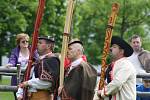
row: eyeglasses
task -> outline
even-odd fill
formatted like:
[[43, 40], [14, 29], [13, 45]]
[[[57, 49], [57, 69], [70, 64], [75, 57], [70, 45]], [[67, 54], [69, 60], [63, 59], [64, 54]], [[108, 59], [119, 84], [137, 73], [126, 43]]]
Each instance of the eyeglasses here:
[[21, 41], [21, 43], [25, 43], [23, 44], [30, 42], [28, 41], [24, 40], [26, 41]]

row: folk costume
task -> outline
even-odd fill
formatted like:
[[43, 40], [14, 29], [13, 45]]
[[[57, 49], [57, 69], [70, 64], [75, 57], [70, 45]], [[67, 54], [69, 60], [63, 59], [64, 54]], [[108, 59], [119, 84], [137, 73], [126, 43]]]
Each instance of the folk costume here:
[[62, 98], [60, 99], [65, 100], [92, 100], [94, 95], [94, 90], [96, 83], [96, 76], [97, 74], [94, 68], [90, 65], [84, 61], [80, 58], [73, 62], [71, 66], [72, 66], [67, 74], [65, 78], [64, 87], [62, 91]]
[[[104, 87], [101, 91], [101, 97], [105, 98], [103, 99], [106, 100], [136, 100], [136, 72], [133, 65], [132, 64], [127, 58], [128, 57], [131, 55], [132, 55], [133, 51], [132, 47], [123, 40], [120, 38], [116, 36], [113, 36], [112, 39], [111, 43], [112, 45], [114, 44], [118, 45], [121, 49], [124, 49], [124, 57], [121, 58], [113, 62], [114, 63], [112, 67], [111, 77], [111, 81], [108, 85], [104, 86]], [[96, 98], [95, 96], [93, 100], [99, 100], [99, 99], [98, 95]], [[108, 96], [109, 96], [112, 95], [112, 99], [108, 98]]]
[[[50, 52], [46, 54], [39, 57], [39, 59], [33, 64], [33, 68], [32, 66], [30, 77], [31, 75], [31, 79], [27, 81], [27, 84], [29, 88], [28, 90], [29, 98], [31, 100], [53, 100], [52, 95], [53, 95], [55, 90], [57, 90], [56, 88], [58, 83], [59, 71], [60, 63], [59, 58], [55, 56], [56, 55], [51, 52]], [[20, 97], [18, 96], [23, 95], [23, 91], [20, 87], [17, 93], [17, 97]], [[49, 39], [45, 37], [41, 37], [43, 38], [38, 38], [41, 39]], [[50, 41], [54, 42], [51, 40], [50, 40]]]
[[112, 71], [112, 81], [106, 86], [102, 89], [102, 93], [101, 96], [104, 97], [110, 94], [112, 94], [112, 100], [136, 100], [136, 75], [134, 67], [130, 61], [126, 58], [127, 57], [131, 55], [132, 55], [133, 51], [132, 47], [123, 40], [121, 38], [117, 37], [113, 36], [115, 37], [112, 37], [112, 39], [111, 44], [115, 44], [119, 45], [123, 50], [124, 48], [124, 55], [125, 57], [121, 58], [118, 60], [114, 62], [114, 65]]
[[[83, 60], [82, 58], [83, 57], [79, 58], [72, 62], [71, 63], [70, 67], [68, 67], [69, 69], [65, 76], [64, 86], [62, 90], [61, 96], [61, 100], [92, 100], [94, 95], [94, 89], [96, 85], [97, 73], [95, 69], [88, 63]], [[73, 44], [74, 43], [78, 43], [82, 44], [81, 43], [80, 41], [72, 41], [74, 42], [70, 42], [69, 45]]]
[[[57, 83], [59, 75], [59, 66], [60, 64], [59, 59], [52, 54], [50, 54], [46, 55], [43, 59], [40, 59], [40, 61], [38, 61], [35, 65], [34, 71], [35, 79], [33, 77], [32, 79], [28, 81], [29, 86], [31, 86], [30, 92], [32, 92], [31, 95], [31, 100], [52, 100], [50, 99], [49, 99], [51, 95], [50, 95], [52, 92], [53, 94], [56, 89], [56, 87], [58, 83]], [[35, 89], [35, 90], [33, 89], [34, 87]], [[39, 96], [36, 96], [38, 94]], [[40, 95], [42, 96], [40, 98]], [[41, 92], [41, 94], [40, 93], [38, 92]]]
[[112, 72], [112, 77], [113, 79], [108, 85], [103, 88], [101, 96], [104, 97], [111, 94], [112, 95], [112, 99], [110, 100], [136, 100], [136, 77], [135, 70], [132, 64], [125, 58], [122, 58], [117, 61], [116, 61], [112, 70], [113, 74]]

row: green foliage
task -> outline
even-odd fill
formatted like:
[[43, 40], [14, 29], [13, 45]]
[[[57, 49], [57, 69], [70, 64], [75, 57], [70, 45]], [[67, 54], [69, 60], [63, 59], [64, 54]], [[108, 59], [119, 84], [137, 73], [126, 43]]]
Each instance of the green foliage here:
[[[0, 92], [0, 96], [1, 100], [14, 100], [14, 97], [13, 92]], [[0, 82], [0, 85], [10, 85], [10, 78], [6, 78], [4, 76]]]
[[[33, 31], [34, 27], [34, 23], [36, 18], [36, 13], [38, 5], [38, 1], [40, 0], [1, 0], [0, 3], [1, 4], [0, 7], [1, 14], [0, 19], [0, 44], [2, 48], [0, 51], [0, 55], [8, 53], [11, 49], [15, 47], [15, 38], [16, 34], [23, 32], [24, 32], [32, 36]], [[44, 13], [43, 15], [43, 19], [39, 34], [40, 35], [51, 35], [55, 36], [59, 46], [61, 45], [61, 38], [63, 30], [65, 14], [66, 9], [64, 7], [64, 1], [62, 0], [46, 0], [46, 4]], [[5, 47], [7, 46], [8, 48]]]
[[[86, 48], [86, 54], [90, 60], [91, 63], [96, 64], [100, 64], [104, 41], [105, 36], [105, 32], [107, 24], [108, 19], [110, 14], [111, 14], [111, 7], [112, 3], [116, 2], [119, 3], [120, 7], [115, 26], [113, 30], [113, 35], [118, 35], [122, 37], [126, 40], [128, 40], [131, 35], [136, 34], [140, 35], [144, 38], [146, 38], [149, 34], [149, 24], [148, 22], [150, 21], [149, 16], [150, 18], [150, 0], [145, 0], [143, 3], [143, 0], [97, 0], [87, 0], [84, 2], [80, 3], [80, 4], [76, 12], [77, 12], [76, 16], [75, 17], [77, 16], [79, 19], [76, 23], [77, 23], [75, 28], [78, 28], [78, 32], [73, 36], [80, 36], [81, 40], [83, 40]], [[144, 48], [145, 46], [147, 50], [149, 47], [144, 45], [150, 43], [147, 41], [142, 43]]]

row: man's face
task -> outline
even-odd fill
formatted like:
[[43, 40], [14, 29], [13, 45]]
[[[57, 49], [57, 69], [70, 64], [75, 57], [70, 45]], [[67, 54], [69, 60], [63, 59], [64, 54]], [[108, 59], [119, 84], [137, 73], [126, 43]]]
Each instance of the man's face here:
[[110, 56], [111, 56], [113, 60], [117, 60], [119, 58], [123, 55], [123, 49], [119, 49], [121, 48], [117, 45], [115, 44], [114, 43], [110, 49]]
[[77, 48], [74, 47], [74, 44], [70, 45], [68, 48], [67, 55], [68, 59], [73, 60], [75, 60], [77, 55]]
[[41, 39], [38, 41], [38, 53], [41, 55], [45, 54], [45, 52], [47, 49], [47, 44], [45, 40]]
[[132, 38], [130, 45], [131, 43], [131, 47], [132, 47], [134, 51], [139, 52], [137, 51], [141, 50], [141, 44], [142, 46], [141, 39], [139, 38], [134, 38], [133, 40]]

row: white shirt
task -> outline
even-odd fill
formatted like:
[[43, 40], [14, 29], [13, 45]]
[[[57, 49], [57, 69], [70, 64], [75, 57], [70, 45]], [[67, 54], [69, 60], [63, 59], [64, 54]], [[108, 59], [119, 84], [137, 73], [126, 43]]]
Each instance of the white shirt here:
[[27, 66], [29, 58], [29, 55], [25, 56], [24, 57], [20, 51], [19, 54], [18, 62], [20, 62], [22, 68], [28, 67]]
[[80, 58], [72, 62], [68, 73], [73, 69], [77, 67], [83, 60], [84, 59]]
[[[37, 92], [37, 89], [47, 89], [51, 87], [52, 85], [52, 83], [47, 81], [40, 80], [39, 78], [35, 78], [35, 73], [32, 71], [34, 71], [34, 67], [32, 67], [31, 72], [32, 79], [28, 80], [28, 84], [31, 88], [27, 91], [32, 92]], [[19, 88], [16, 94], [17, 98], [23, 95], [23, 89], [21, 88]], [[38, 58], [42, 59], [44, 58], [48, 55], [52, 53], [50, 53], [43, 55]]]
[[[136, 70], [136, 74], [145, 73], [146, 73], [141, 64], [138, 58], [139, 53], [134, 52], [131, 56], [127, 58], [134, 66], [135, 70]], [[136, 82], [137, 84], [141, 84], [142, 83], [142, 79], [138, 78], [137, 77]]]
[[101, 96], [104, 97], [105, 97], [105, 93], [107, 95], [112, 95], [112, 100], [136, 100], [136, 75], [134, 67], [130, 61], [129, 62], [126, 58], [122, 58], [116, 61], [112, 70], [112, 76], [113, 80], [107, 85], [102, 89], [102, 92]]
[[145, 71], [142, 66], [138, 58], [139, 53], [135, 53], [135, 52], [129, 57], [128, 58], [130, 61], [134, 66], [137, 74], [140, 73], [145, 73]]

